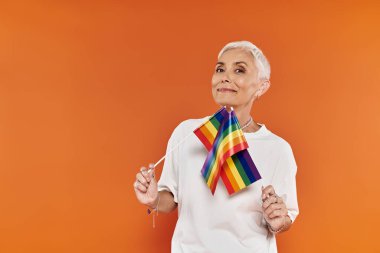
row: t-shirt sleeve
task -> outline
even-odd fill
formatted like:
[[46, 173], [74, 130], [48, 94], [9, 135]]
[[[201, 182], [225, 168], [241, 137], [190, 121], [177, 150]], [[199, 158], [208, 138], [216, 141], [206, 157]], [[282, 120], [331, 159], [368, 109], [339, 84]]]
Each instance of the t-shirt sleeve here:
[[294, 222], [299, 213], [299, 210], [297, 196], [296, 181], [297, 165], [290, 145], [287, 142], [284, 149], [281, 153], [276, 169], [275, 175], [274, 176], [273, 185], [276, 192], [284, 201], [287, 207], [290, 219]]
[[162, 191], [166, 190], [172, 193], [174, 197], [174, 201], [178, 204], [178, 175], [179, 165], [178, 161], [179, 155], [179, 151], [180, 147], [178, 147], [173, 150], [171, 149], [174, 147], [180, 142], [179, 126], [177, 126], [170, 137], [168, 142], [166, 151], [166, 155], [161, 176], [158, 182], [158, 191]]

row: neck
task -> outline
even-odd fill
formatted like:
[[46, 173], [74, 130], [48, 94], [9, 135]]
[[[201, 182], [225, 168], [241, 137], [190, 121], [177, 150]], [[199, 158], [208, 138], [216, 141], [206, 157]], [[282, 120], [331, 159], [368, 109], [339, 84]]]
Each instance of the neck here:
[[[240, 125], [245, 125], [243, 124], [247, 123], [251, 116], [250, 113], [250, 107], [246, 106], [233, 106], [233, 109], [238, 119]], [[231, 107], [229, 106], [228, 106], [225, 108], [229, 111], [231, 111]]]

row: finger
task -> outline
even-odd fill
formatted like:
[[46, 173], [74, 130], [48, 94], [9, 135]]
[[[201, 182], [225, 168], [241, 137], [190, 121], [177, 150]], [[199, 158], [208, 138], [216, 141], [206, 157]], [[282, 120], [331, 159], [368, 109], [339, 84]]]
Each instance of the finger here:
[[143, 166], [141, 167], [140, 168], [140, 172], [143, 174], [147, 174], [147, 168]]
[[266, 208], [264, 210], [265, 213], [268, 214], [275, 210], [277, 210], [283, 208], [283, 205], [282, 204], [274, 203], [272, 204], [271, 204]]
[[273, 195], [272, 190], [273, 187], [270, 185], [269, 185], [265, 187], [262, 187], [262, 200], [265, 201], [269, 196]]
[[263, 190], [262, 188], [262, 199], [264, 200], [268, 197], [272, 195], [275, 195], [275, 191], [272, 185], [270, 185], [266, 186]]
[[140, 170], [140, 172], [148, 182], [151, 180], [148, 180], [148, 169], [145, 167], [141, 167]]
[[148, 177], [148, 181], [152, 180], [155, 176], [155, 168], [153, 163], [151, 163], [149, 164]]
[[147, 188], [143, 185], [139, 184], [137, 187], [137, 188], [140, 192], [145, 193], [147, 192]]
[[136, 192], [146, 193], [147, 191], [147, 187], [146, 187], [137, 181], [134, 183], [134, 188]]
[[276, 210], [272, 211], [269, 215], [268, 213], [268, 217], [272, 219], [278, 217], [282, 217], [286, 214], [285, 213], [283, 209], [278, 209], [280, 210]]
[[141, 172], [139, 173], [137, 173], [136, 176], [136, 180], [147, 187], [149, 184], [147, 181], [147, 179], [143, 176]]
[[283, 199], [276, 194], [274, 195], [270, 195], [268, 198], [267, 196], [267, 200], [270, 196], [270, 198], [275, 198], [274, 204], [275, 203], [283, 203], [284, 202]]
[[263, 202], [262, 206], [265, 210], [270, 204], [275, 203], [276, 203], [276, 199], [277, 200], [275, 196], [271, 196], [269, 197]]

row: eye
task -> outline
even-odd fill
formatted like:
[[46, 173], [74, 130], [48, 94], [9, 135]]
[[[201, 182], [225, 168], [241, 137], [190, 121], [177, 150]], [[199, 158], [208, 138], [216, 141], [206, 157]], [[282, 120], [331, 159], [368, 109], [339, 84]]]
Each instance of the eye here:
[[241, 68], [237, 69], [234, 71], [237, 73], [245, 73], [245, 69]]
[[218, 67], [216, 70], [216, 72], [223, 72], [224, 70], [223, 69]]

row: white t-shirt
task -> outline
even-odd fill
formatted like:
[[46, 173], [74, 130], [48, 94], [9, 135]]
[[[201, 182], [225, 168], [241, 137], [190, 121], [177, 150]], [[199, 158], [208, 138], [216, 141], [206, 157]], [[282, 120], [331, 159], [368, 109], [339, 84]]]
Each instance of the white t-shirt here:
[[271, 184], [279, 196], [283, 198], [286, 204], [290, 218], [294, 221], [299, 212], [296, 189], [296, 177], [297, 166], [290, 145], [283, 139], [269, 131], [264, 124], [258, 124], [262, 127], [254, 133], [244, 133], [249, 146], [248, 150], [262, 178], [241, 191], [230, 196], [220, 178], [213, 196], [201, 174], [201, 170], [207, 155], [207, 150], [195, 134], [190, 133], [210, 117], [199, 119], [191, 119], [184, 121], [177, 126], [170, 137], [167, 148], [167, 152], [188, 135], [188, 138], [172, 152], [167, 154], [158, 186], [159, 191], [166, 190], [171, 192], [174, 196], [174, 201], [178, 203], [178, 219], [172, 239], [172, 253], [229, 253], [233, 252], [246, 253], [277, 253], [276, 238], [267, 228], [262, 212], [261, 187]]

